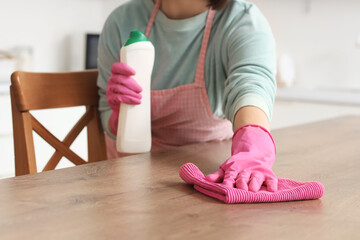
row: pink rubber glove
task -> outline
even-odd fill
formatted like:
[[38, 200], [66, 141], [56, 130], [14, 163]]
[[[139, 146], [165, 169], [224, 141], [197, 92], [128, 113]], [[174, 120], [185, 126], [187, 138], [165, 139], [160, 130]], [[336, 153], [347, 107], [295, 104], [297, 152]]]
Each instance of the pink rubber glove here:
[[112, 73], [108, 81], [107, 90], [107, 100], [109, 105], [112, 110], [112, 113], [109, 120], [109, 127], [111, 131], [115, 134], [117, 134], [118, 119], [119, 113], [120, 103], [133, 104], [140, 104], [142, 96], [141, 95], [142, 88], [132, 77], [136, 73], [128, 64], [117, 62], [112, 65], [111, 71]]
[[276, 153], [275, 144], [271, 135], [265, 128], [257, 125], [246, 125], [241, 127], [234, 133], [232, 143], [232, 156], [221, 165], [218, 171], [212, 174], [206, 176], [206, 180], [211, 182], [222, 183], [227, 186], [234, 187], [247, 191], [258, 192], [263, 184], [267, 186], [267, 191], [274, 192], [278, 190], [278, 180], [272, 170], [272, 166], [274, 162]]

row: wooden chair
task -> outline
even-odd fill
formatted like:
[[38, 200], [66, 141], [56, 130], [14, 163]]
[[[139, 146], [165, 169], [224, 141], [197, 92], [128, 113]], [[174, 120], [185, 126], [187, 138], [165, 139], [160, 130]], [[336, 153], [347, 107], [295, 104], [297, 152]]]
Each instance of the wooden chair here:
[[[32, 129], [52, 146], [56, 149], [56, 151], [45, 166], [43, 171], [55, 169], [60, 160], [63, 156], [76, 165], [87, 163], [69, 148], [84, 127], [87, 127], [88, 157], [88, 162], [100, 161], [106, 159], [106, 149], [104, 135], [101, 125], [97, 108], [99, 99], [98, 90], [96, 83], [98, 73], [97, 70], [89, 70], [85, 71], [61, 73], [50, 73], [14, 72], [11, 77], [11, 84], [10, 88], [12, 109], [15, 162], [15, 172], [16, 176], [27, 174], [36, 173], [37, 170]], [[59, 140], [44, 127], [29, 111], [33, 110], [57, 108], [69, 107], [84, 106], [87, 108], [85, 113], [66, 136], [63, 141]]]

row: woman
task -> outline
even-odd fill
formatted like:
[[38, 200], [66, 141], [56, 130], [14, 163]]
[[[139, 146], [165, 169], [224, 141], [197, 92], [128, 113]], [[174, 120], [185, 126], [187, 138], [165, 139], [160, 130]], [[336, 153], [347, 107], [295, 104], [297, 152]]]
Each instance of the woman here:
[[218, 171], [207, 176], [208, 180], [256, 192], [265, 184], [269, 191], [277, 191], [277, 179], [271, 168], [275, 158], [275, 145], [269, 132], [269, 120], [271, 116], [276, 87], [275, 78], [275, 44], [271, 30], [266, 20], [261, 13], [253, 4], [239, 0], [155, 0], [132, 0], [113, 11], [107, 20], [101, 34], [98, 52], [100, 111], [103, 126], [107, 134], [108, 158], [117, 157], [114, 140], [116, 135], [120, 102], [138, 105], [141, 101], [141, 88], [131, 76], [135, 74], [131, 66], [118, 62], [118, 55], [131, 30], [143, 30], [155, 48], [155, 61], [151, 83], [152, 141], [152, 151], [198, 142], [217, 141], [232, 138], [232, 156], [221, 165]]

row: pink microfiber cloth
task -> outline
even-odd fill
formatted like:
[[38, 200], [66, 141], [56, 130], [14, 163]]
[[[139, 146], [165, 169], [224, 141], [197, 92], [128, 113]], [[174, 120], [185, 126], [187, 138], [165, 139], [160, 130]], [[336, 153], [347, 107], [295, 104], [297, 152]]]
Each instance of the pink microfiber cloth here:
[[198, 167], [191, 163], [185, 163], [180, 169], [179, 175], [186, 183], [193, 184], [195, 189], [209, 196], [229, 204], [234, 203], [245, 203], [268, 202], [276, 202], [289, 201], [304, 200], [317, 199], [322, 197], [324, 193], [324, 186], [319, 182], [300, 182], [289, 179], [282, 178], [278, 178], [278, 191], [274, 192], [266, 191], [266, 187], [261, 187], [260, 192], [252, 192], [226, 186], [222, 184], [210, 182], [206, 180], [204, 175], [198, 168]]

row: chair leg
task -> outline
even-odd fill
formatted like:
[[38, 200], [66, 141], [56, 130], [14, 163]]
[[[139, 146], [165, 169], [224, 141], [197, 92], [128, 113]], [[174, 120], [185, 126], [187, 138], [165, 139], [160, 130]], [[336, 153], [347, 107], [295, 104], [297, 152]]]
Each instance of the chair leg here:
[[[106, 153], [106, 149], [104, 133], [102, 130], [101, 124], [98, 113], [98, 112], [95, 106], [91, 107], [93, 112], [93, 117], [90, 121], [87, 126], [88, 150], [88, 161], [91, 162], [99, 161], [108, 159], [107, 158]], [[89, 108], [88, 106], [87, 109]]]
[[15, 154], [15, 174], [16, 176], [28, 174], [37, 172], [36, 162], [35, 155], [32, 130], [31, 119], [29, 112], [20, 112], [14, 100], [14, 93], [12, 88], [10, 88], [11, 100], [12, 109], [13, 127], [14, 152]]

